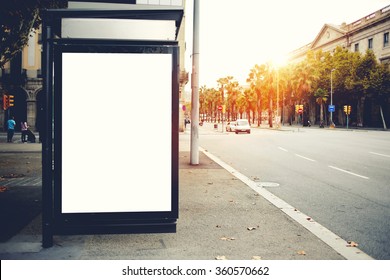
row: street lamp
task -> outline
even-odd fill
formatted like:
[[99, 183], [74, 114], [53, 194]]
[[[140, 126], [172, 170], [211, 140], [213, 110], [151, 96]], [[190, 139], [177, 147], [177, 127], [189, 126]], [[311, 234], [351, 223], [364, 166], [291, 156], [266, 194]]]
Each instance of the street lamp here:
[[[333, 71], [337, 70], [336, 69], [332, 69], [331, 72], [330, 77], [331, 75], [331, 104], [329, 105], [333, 106], [333, 74], [332, 76]], [[330, 126], [333, 127], [334, 127], [333, 118], [333, 111], [331, 111], [330, 114]]]

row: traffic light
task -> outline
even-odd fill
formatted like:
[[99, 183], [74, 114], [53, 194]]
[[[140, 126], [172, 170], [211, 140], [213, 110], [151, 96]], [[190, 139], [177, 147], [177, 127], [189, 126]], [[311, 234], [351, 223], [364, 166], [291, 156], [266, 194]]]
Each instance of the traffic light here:
[[3, 110], [7, 110], [9, 106], [8, 95], [5, 95], [4, 93], [3, 98]]
[[343, 108], [344, 108], [344, 112], [348, 115], [350, 115], [351, 111], [351, 106], [349, 105], [344, 105]]
[[8, 98], [8, 107], [13, 107], [14, 105], [14, 96], [13, 95], [9, 95]]

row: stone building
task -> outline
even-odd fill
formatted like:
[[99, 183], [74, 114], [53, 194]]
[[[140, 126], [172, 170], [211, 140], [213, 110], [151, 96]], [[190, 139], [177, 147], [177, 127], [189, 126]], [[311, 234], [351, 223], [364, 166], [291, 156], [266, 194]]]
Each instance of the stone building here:
[[291, 63], [295, 63], [304, 60], [307, 52], [310, 50], [314, 51], [322, 49], [325, 52], [333, 52], [338, 45], [353, 52], [358, 52], [365, 53], [367, 49], [371, 49], [374, 53], [378, 60], [382, 63], [390, 64], [390, 44], [389, 40], [390, 26], [390, 5], [389, 5], [349, 24], [343, 23], [341, 25], [325, 24], [312, 42], [296, 50], [292, 51], [289, 55], [289, 59]]
[[[34, 131], [39, 130], [39, 123], [43, 113], [42, 102], [42, 88], [43, 84], [41, 72], [41, 54], [42, 50], [41, 39], [41, 30], [31, 32], [28, 44], [11, 62], [7, 63], [2, 71], [0, 71], [0, 96], [7, 94], [14, 96], [14, 106], [5, 111], [0, 107], [0, 130], [5, 130], [5, 123], [11, 115], [14, 116], [17, 124], [16, 130], [20, 129], [19, 123], [25, 119]], [[86, 1], [68, 1], [68, 8], [88, 8], [133, 9], [168, 9], [172, 6], [177, 7], [182, 7], [185, 11], [185, 0], [144, 0], [110, 1]], [[184, 63], [185, 55], [185, 14], [177, 38], [180, 48], [180, 94], [184, 92], [184, 88], [190, 78], [185, 69]], [[180, 128], [182, 131], [184, 124], [184, 114], [180, 115]], [[116, 1], [116, 4], [111, 3]]]
[[[343, 23], [341, 25], [325, 24], [311, 43], [289, 53], [289, 63], [293, 64], [298, 63], [304, 60], [308, 51], [316, 51], [320, 50], [332, 53], [338, 46], [353, 52], [359, 52], [364, 55], [367, 50], [372, 50], [379, 62], [390, 67], [390, 5], [383, 8], [353, 22], [349, 24]], [[390, 123], [390, 100], [388, 99], [382, 103], [378, 103], [379, 101], [372, 98], [362, 97], [357, 104], [350, 104], [354, 107], [352, 111], [351, 118], [352, 122], [359, 126], [386, 127], [386, 122]], [[345, 125], [344, 114], [340, 105], [334, 113], [340, 125]]]

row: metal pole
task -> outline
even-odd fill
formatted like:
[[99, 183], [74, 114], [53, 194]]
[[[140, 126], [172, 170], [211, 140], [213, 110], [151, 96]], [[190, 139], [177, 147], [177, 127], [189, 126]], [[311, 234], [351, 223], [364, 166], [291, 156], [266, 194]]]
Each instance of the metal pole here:
[[277, 91], [277, 107], [276, 105], [277, 109], [277, 114], [276, 118], [277, 124], [277, 128], [281, 127], [280, 126], [279, 113], [279, 68], [277, 68], [276, 73], [276, 79], [277, 85], [276, 83]]
[[52, 176], [52, 88], [53, 66], [51, 58], [52, 56], [51, 50], [52, 30], [51, 26], [44, 22], [48, 19], [44, 18], [43, 35], [44, 40], [43, 47], [43, 68], [45, 75], [43, 80], [44, 86], [44, 95], [45, 99], [44, 108], [44, 119], [40, 125], [40, 137], [42, 140], [42, 245], [45, 249], [53, 246], [53, 199]]
[[[335, 69], [332, 69], [331, 72], [331, 104], [329, 105], [333, 106], [333, 81], [332, 74]], [[333, 111], [331, 111], [330, 114], [331, 114], [330, 117], [330, 126], [333, 127]]]
[[192, 165], [199, 165], [199, 0], [194, 0], [193, 13], [193, 43], [192, 66], [192, 72], [191, 85], [192, 89], [191, 110], [191, 130], [190, 163]]

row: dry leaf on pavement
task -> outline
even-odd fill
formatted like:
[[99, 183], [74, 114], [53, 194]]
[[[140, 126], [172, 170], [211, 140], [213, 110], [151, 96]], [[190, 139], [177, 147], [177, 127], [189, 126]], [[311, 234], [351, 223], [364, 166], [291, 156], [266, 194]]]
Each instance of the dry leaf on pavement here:
[[349, 243], [345, 246], [350, 247], [358, 247], [358, 243], [357, 243], [353, 241], [349, 241], [346, 243]]
[[221, 237], [220, 240], [227, 241], [236, 240], [234, 237]]
[[216, 256], [215, 259], [218, 260], [226, 260], [228, 259], [224, 256]]
[[306, 252], [302, 250], [301, 250], [297, 252], [299, 256], [300, 255], [306, 255]]

